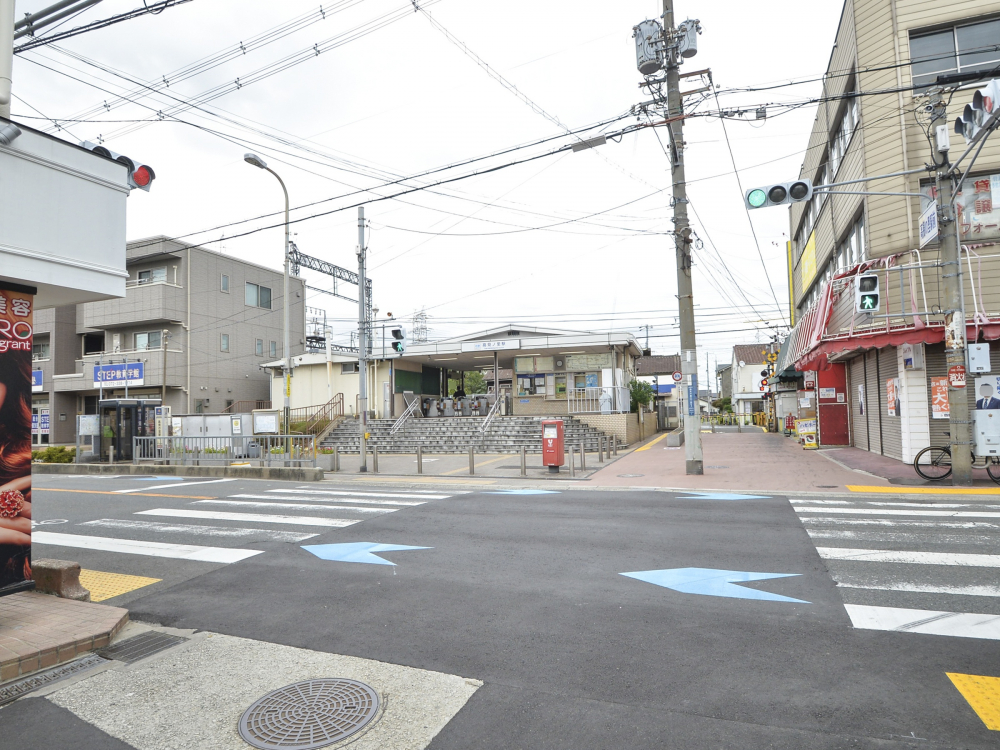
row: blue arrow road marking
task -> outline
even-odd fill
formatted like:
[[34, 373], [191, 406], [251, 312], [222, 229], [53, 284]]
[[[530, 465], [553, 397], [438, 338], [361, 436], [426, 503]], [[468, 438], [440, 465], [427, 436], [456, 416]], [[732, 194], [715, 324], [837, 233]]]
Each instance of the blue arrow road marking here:
[[486, 494], [511, 495], [528, 495], [551, 494], [562, 494], [558, 491], [534, 489], [513, 489], [511, 490], [494, 491], [483, 493]]
[[384, 544], [365, 542], [357, 542], [355, 543], [346, 543], [315, 545], [305, 545], [301, 547], [323, 560], [375, 564], [395, 566], [395, 564], [372, 553], [405, 550], [433, 549], [429, 547]]
[[800, 603], [811, 603], [806, 601], [754, 589], [746, 588], [732, 584], [754, 581], [797, 576], [801, 574], [762, 573], [699, 568], [679, 568], [675, 569], [653, 570], [622, 573], [622, 575], [684, 593], [733, 598]]
[[763, 496], [716, 492], [717, 493], [705, 492], [687, 492], [685, 496], [676, 499], [707, 500], [739, 500], [762, 499], [770, 499], [769, 496]]

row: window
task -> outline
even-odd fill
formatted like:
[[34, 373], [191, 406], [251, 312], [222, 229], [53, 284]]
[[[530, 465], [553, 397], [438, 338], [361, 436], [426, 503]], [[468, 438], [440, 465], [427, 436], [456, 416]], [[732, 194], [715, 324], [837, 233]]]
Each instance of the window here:
[[271, 309], [271, 290], [270, 288], [247, 282], [245, 286], [245, 304], [249, 306]]
[[264, 341], [261, 339], [256, 339], [255, 346], [255, 352], [256, 356], [263, 357], [264, 353]]
[[914, 86], [924, 86], [933, 84], [939, 75], [993, 70], [1000, 64], [1000, 52], [995, 45], [1000, 32], [1000, 19], [956, 26], [951, 28], [926, 34], [915, 35], [910, 38], [910, 57], [912, 61], [911, 69]]
[[162, 283], [166, 281], [166, 270], [165, 266], [160, 268], [142, 270], [138, 272], [138, 283], [141, 285], [151, 283]]
[[352, 374], [358, 372], [358, 363], [354, 362], [346, 362], [341, 364], [341, 374]]
[[223, 274], [221, 277], [220, 291], [224, 293], [229, 293], [230, 289], [229, 288], [230, 279], [229, 275]]
[[849, 100], [842, 113], [830, 145], [828, 163], [830, 176], [835, 176], [846, 153], [854, 132], [859, 122], [859, 99], [855, 97]]
[[517, 379], [518, 383], [518, 396], [539, 395], [546, 395], [545, 374], [538, 374], [536, 375], [518, 375]]
[[230, 350], [230, 335], [222, 332], [221, 337], [220, 347], [222, 352], [228, 353]]
[[269, 357], [273, 358], [277, 357], [277, 345], [275, 341], [269, 341]]
[[35, 335], [32, 346], [32, 359], [37, 360], [50, 359], [50, 345], [48, 336], [42, 337]]
[[159, 349], [162, 344], [162, 331], [152, 331], [134, 334], [134, 350], [140, 350]]

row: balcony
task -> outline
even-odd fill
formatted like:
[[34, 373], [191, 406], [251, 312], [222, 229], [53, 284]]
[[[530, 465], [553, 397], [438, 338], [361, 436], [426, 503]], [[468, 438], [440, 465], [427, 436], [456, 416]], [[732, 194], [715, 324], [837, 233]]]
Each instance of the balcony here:
[[127, 285], [125, 297], [86, 304], [83, 309], [83, 327], [94, 329], [103, 329], [147, 323], [162, 323], [184, 319], [186, 312], [186, 293], [183, 287], [169, 282], [149, 282], [141, 283], [131, 279]]
[[[132, 386], [137, 388], [160, 387], [163, 383], [163, 349], [151, 349], [87, 355], [76, 361], [76, 373], [54, 376], [52, 380], [55, 392], [96, 392], [93, 377], [94, 365], [105, 364], [142, 361], [144, 365], [144, 381], [142, 385]], [[167, 360], [166, 385], [170, 387], [182, 387], [185, 382], [185, 353], [178, 349], [166, 349]]]

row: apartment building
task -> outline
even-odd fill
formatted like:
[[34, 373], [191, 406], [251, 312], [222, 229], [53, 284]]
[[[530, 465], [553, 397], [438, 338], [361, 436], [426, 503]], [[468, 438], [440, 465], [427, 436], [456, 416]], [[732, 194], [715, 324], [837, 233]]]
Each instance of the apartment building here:
[[[940, 387], [945, 376], [943, 274], [951, 272], [941, 266], [936, 239], [920, 248], [919, 218], [936, 196], [931, 173], [923, 168], [938, 157], [926, 107], [939, 76], [992, 71], [1000, 67], [1000, 1], [845, 0], [823, 85], [823, 102], [819, 105], [800, 174], [818, 185], [887, 177], [833, 188], [841, 194], [819, 195], [791, 207], [789, 261], [795, 327], [778, 370], [816, 371], [821, 444], [847, 444], [909, 462], [927, 444], [948, 444], [947, 390]], [[1000, 137], [991, 136], [960, 189], [958, 220], [969, 343], [987, 343], [1000, 337], [1000, 195]], [[984, 81], [945, 91], [952, 160], [965, 150], [965, 141], [953, 131], [954, 120]], [[859, 273], [878, 273], [882, 289], [878, 314], [855, 312], [855, 284]], [[992, 346], [992, 372], [1000, 373], [1000, 345]]]
[[[124, 298], [45, 309], [36, 312], [33, 361], [34, 444], [74, 442], [76, 414], [96, 413], [98, 398], [159, 398], [162, 392], [175, 414], [221, 411], [238, 401], [270, 400], [270, 376], [261, 366], [282, 355], [283, 272], [200, 247], [196, 247], [161, 236], [127, 243], [126, 256], [127, 280]], [[291, 352], [296, 355], [305, 349], [305, 287], [302, 279], [292, 277], [290, 287]]]

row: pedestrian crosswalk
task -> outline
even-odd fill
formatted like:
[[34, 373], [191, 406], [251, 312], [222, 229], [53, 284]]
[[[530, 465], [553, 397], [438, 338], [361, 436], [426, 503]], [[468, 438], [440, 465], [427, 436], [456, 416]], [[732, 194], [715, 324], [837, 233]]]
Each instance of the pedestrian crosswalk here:
[[[266, 542], [302, 542], [333, 529], [344, 528], [461, 494], [457, 492], [445, 493], [424, 490], [379, 492], [371, 489], [357, 491], [347, 487], [298, 486], [293, 488], [265, 489], [256, 493], [238, 492], [219, 498], [176, 495], [177, 503], [164, 503], [165, 494], [158, 496], [157, 507], [134, 511], [127, 517], [100, 517], [77, 522], [78, 530], [61, 527], [60, 532], [33, 530], [33, 542], [37, 544], [136, 555], [230, 564], [262, 554], [264, 550], [226, 546], [227, 542], [235, 544]], [[112, 492], [129, 497], [136, 497], [127, 489]], [[213, 546], [205, 546], [206, 537], [213, 540]], [[112, 505], [101, 504], [105, 513]], [[179, 491], [182, 487], [178, 484], [171, 485]]]
[[1000, 640], [1000, 589], [995, 568], [1000, 567], [1000, 522], [986, 519], [1000, 519], [1000, 505], [980, 503], [890, 502], [853, 499], [849, 500], [792, 499], [791, 503], [840, 591], [847, 612], [854, 628]]

